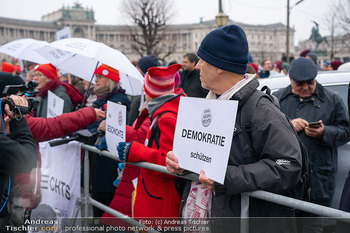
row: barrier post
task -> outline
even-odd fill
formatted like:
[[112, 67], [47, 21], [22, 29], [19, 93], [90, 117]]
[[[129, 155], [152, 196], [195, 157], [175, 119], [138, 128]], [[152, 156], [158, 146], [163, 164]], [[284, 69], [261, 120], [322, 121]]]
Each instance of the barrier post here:
[[84, 209], [82, 217], [83, 217], [83, 225], [86, 226], [88, 225], [89, 210], [89, 206], [87, 201], [87, 197], [89, 197], [89, 178], [90, 180], [89, 173], [90, 175], [89, 168], [89, 151], [85, 149], [84, 150], [84, 199], [83, 197], [84, 203]]
[[241, 209], [240, 232], [243, 233], [249, 233], [249, 196], [245, 194], [241, 194]]

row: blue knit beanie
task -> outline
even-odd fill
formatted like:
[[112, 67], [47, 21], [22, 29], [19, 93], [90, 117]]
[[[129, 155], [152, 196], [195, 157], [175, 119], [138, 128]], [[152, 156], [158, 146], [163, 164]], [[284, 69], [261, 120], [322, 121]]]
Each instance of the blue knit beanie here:
[[208, 63], [218, 68], [235, 73], [241, 74], [245, 74], [247, 70], [248, 56], [249, 51], [248, 44], [245, 33], [242, 28], [236, 25], [229, 25], [222, 27], [218, 28], [210, 32], [202, 41], [197, 53], [199, 57]]
[[154, 67], [158, 66], [158, 58], [154, 55], [148, 55], [143, 57], [138, 61], [137, 66], [141, 69], [144, 74], [146, 74], [148, 69], [152, 67]]

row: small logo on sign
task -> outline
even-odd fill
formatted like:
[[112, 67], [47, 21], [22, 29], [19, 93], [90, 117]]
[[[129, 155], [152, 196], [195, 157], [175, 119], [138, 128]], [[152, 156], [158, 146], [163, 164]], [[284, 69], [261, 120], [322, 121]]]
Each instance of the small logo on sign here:
[[205, 108], [202, 114], [202, 119], [201, 117], [202, 124], [204, 127], [208, 127], [211, 123], [212, 119], [210, 108], [206, 109]]
[[118, 122], [121, 127], [123, 120], [123, 115], [121, 111], [119, 111], [118, 114]]

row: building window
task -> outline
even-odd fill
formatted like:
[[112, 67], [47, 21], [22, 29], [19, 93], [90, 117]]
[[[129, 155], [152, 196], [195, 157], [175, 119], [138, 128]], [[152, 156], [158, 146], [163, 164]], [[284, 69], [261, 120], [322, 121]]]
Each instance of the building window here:
[[186, 51], [187, 49], [187, 44], [185, 42], [183, 45], [183, 50]]
[[122, 43], [122, 45], [120, 45], [120, 50], [119, 48], [120, 52], [122, 52], [124, 55], [125, 53], [125, 47]]
[[40, 33], [40, 40], [45, 40], [44, 36], [44, 32], [42, 30]]
[[73, 33], [73, 37], [80, 38], [84, 38], [84, 30], [83, 32], [82, 28], [79, 27], [75, 29]]

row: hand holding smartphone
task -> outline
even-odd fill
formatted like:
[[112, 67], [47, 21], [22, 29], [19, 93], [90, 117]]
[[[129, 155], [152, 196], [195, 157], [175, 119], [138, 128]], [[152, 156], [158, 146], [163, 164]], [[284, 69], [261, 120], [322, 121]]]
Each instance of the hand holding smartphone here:
[[312, 128], [317, 128], [321, 127], [321, 122], [309, 122], [309, 127]]

